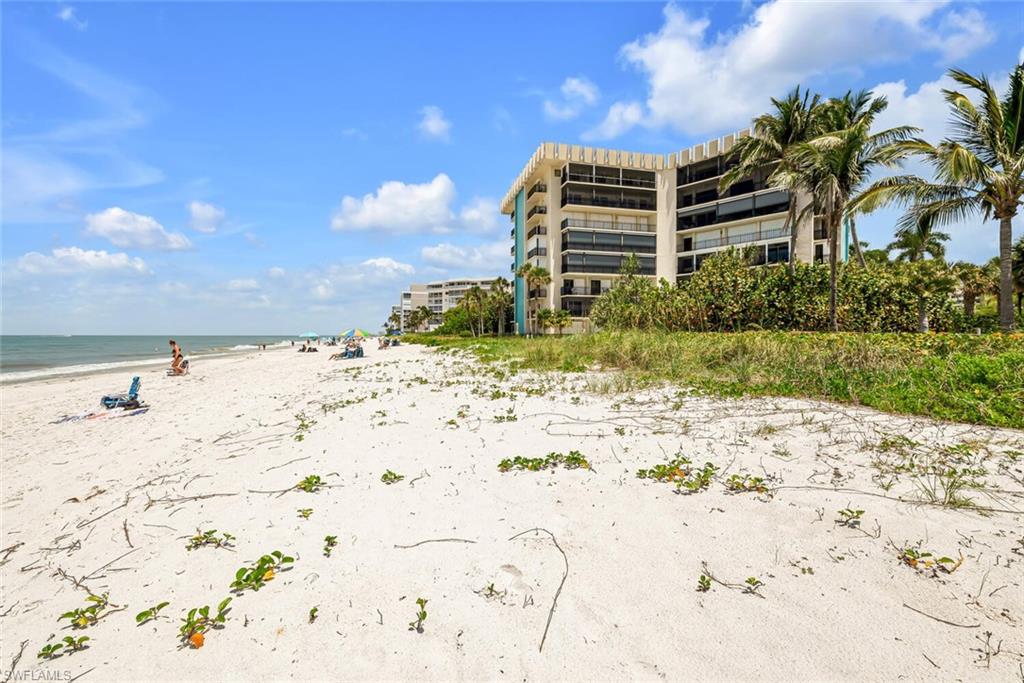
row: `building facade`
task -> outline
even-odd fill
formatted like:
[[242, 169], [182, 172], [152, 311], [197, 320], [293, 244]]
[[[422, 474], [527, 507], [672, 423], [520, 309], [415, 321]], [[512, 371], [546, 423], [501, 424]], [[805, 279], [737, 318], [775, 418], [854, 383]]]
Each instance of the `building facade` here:
[[443, 313], [458, 305], [468, 290], [475, 286], [485, 290], [489, 289], [496, 278], [466, 278], [432, 282], [425, 284], [413, 284], [401, 294], [400, 305], [391, 309], [401, 311], [401, 332], [413, 331], [408, 323], [409, 313], [425, 305], [431, 311], [432, 315], [426, 326], [428, 330], [436, 329], [443, 321]]
[[[573, 331], [586, 330], [592, 302], [616, 283], [624, 259], [636, 254], [640, 275], [679, 282], [698, 270], [706, 256], [731, 247], [750, 248], [753, 265], [788, 262], [792, 229], [785, 224], [789, 193], [766, 185], [767, 171], [739, 181], [723, 194], [717, 189], [722, 175], [737, 163], [729, 151], [747, 130], [670, 154], [648, 154], [552, 143], [541, 143], [502, 201], [502, 212], [511, 218], [512, 277], [525, 262], [548, 270], [551, 283], [528, 291], [523, 278], [515, 277], [515, 320], [517, 332], [538, 331], [533, 321], [540, 308], [563, 308], [573, 316]], [[805, 262], [828, 259], [828, 238], [820, 222], [808, 215], [800, 225], [794, 258]], [[797, 213], [806, 208], [808, 197], [797, 196]], [[840, 258], [845, 258], [845, 239], [841, 241]]]

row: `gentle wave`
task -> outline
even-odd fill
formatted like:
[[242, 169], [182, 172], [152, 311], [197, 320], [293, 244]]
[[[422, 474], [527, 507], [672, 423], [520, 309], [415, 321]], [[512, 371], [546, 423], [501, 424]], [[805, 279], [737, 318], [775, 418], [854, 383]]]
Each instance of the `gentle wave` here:
[[[71, 376], [93, 374], [125, 368], [163, 366], [170, 365], [166, 359], [141, 358], [137, 359], [112, 362], [61, 366], [3, 373], [0, 377], [0, 385]], [[186, 354], [187, 359], [222, 357], [244, 351], [257, 350], [258, 346], [245, 344]], [[268, 349], [287, 347], [291, 345], [291, 340], [285, 340], [267, 345]]]

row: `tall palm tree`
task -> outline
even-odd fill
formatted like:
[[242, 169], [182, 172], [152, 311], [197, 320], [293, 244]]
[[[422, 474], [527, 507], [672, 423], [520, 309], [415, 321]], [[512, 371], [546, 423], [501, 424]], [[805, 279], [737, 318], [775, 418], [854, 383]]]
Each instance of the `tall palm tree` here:
[[533, 265], [529, 263], [524, 263], [516, 272], [517, 277], [522, 277], [525, 281], [527, 293], [527, 304], [526, 311], [528, 320], [527, 325], [529, 327], [531, 293], [535, 287], [543, 287], [551, 282], [551, 277], [549, 272], [545, 268]]
[[[870, 174], [880, 167], [895, 168], [911, 153], [915, 134], [919, 129], [907, 126], [894, 127], [872, 134], [871, 127], [877, 115], [887, 107], [886, 97], [872, 97], [870, 92], [863, 92], [828, 101], [825, 112], [830, 130], [809, 141], [795, 145], [789, 155], [792, 169], [783, 178], [783, 184], [793, 189], [802, 189], [811, 195], [815, 201], [803, 211], [810, 211], [814, 205], [823, 213], [829, 236], [830, 295], [829, 304], [830, 328], [838, 331], [837, 296], [837, 279], [839, 242], [838, 237], [843, 221], [860, 209], [852, 200], [866, 183]], [[847, 128], [834, 128], [849, 123]]]
[[506, 312], [513, 303], [513, 299], [509, 281], [502, 277], [497, 277], [491, 283], [489, 295], [489, 300], [494, 309], [498, 322], [498, 333], [503, 336], [505, 332]]
[[479, 326], [474, 335], [482, 335], [484, 330], [483, 318], [484, 308], [486, 304], [487, 295], [482, 288], [477, 285], [473, 285], [464, 294], [462, 301], [470, 315], [471, 322], [474, 314], [478, 317]]
[[933, 216], [940, 226], [980, 213], [984, 220], [999, 220], [999, 306], [1000, 328], [1006, 332], [1014, 330], [1012, 263], [1012, 222], [1024, 197], [1024, 64], [1017, 64], [1010, 75], [1008, 89], [1001, 99], [986, 76], [977, 77], [957, 69], [949, 70], [949, 76], [968, 91], [943, 90], [951, 115], [951, 134], [936, 146], [921, 140], [916, 150], [934, 169], [935, 181], [927, 181], [913, 175], [884, 179], [871, 186], [868, 203], [876, 206], [889, 202], [915, 205], [918, 213]]
[[547, 308], [538, 309], [536, 317], [537, 324], [540, 329], [548, 329], [554, 325], [555, 312], [554, 309]]
[[926, 255], [936, 259], [943, 259], [945, 255], [945, 249], [944, 242], [950, 239], [949, 234], [935, 230], [934, 219], [929, 216], [916, 215], [912, 213], [905, 216], [909, 220], [901, 221], [901, 226], [896, 233], [896, 239], [887, 246], [887, 251], [898, 251], [895, 261], [906, 261], [915, 262], [923, 259]]
[[[761, 115], [753, 120], [750, 136], [742, 137], [731, 150], [738, 158], [738, 164], [724, 174], [719, 182], [719, 193], [724, 193], [737, 182], [759, 171], [773, 169], [767, 180], [768, 185], [777, 184], [782, 174], [792, 171], [787, 156], [793, 145], [810, 140], [820, 132], [822, 107], [820, 96], [807, 90], [802, 93], [799, 85], [782, 99], [771, 98], [773, 111]], [[789, 264], [791, 272], [795, 261], [798, 230], [796, 195], [791, 191], [784, 227], [791, 227], [789, 255]]]

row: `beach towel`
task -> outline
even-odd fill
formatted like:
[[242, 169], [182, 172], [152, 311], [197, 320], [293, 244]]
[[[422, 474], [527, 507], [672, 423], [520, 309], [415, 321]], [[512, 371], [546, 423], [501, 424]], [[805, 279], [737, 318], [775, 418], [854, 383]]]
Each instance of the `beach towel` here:
[[51, 422], [50, 424], [58, 424], [89, 419], [111, 418], [135, 416], [144, 414], [148, 411], [150, 407], [144, 405], [131, 410], [117, 411], [89, 411], [74, 415], [65, 415]]

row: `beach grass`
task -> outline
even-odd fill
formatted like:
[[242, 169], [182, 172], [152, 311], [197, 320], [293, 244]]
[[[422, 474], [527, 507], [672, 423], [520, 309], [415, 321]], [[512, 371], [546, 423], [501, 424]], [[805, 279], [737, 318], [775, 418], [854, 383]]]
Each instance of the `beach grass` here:
[[504, 361], [516, 368], [576, 372], [599, 369], [614, 370], [633, 387], [665, 380], [718, 396], [777, 396], [813, 398], [866, 406], [890, 413], [920, 415], [942, 420], [1024, 429], [1024, 335], [804, 333], [798, 332], [679, 333], [626, 331], [552, 337], [447, 337], [428, 334], [407, 335], [407, 341], [448, 349], [464, 349], [486, 362]]

